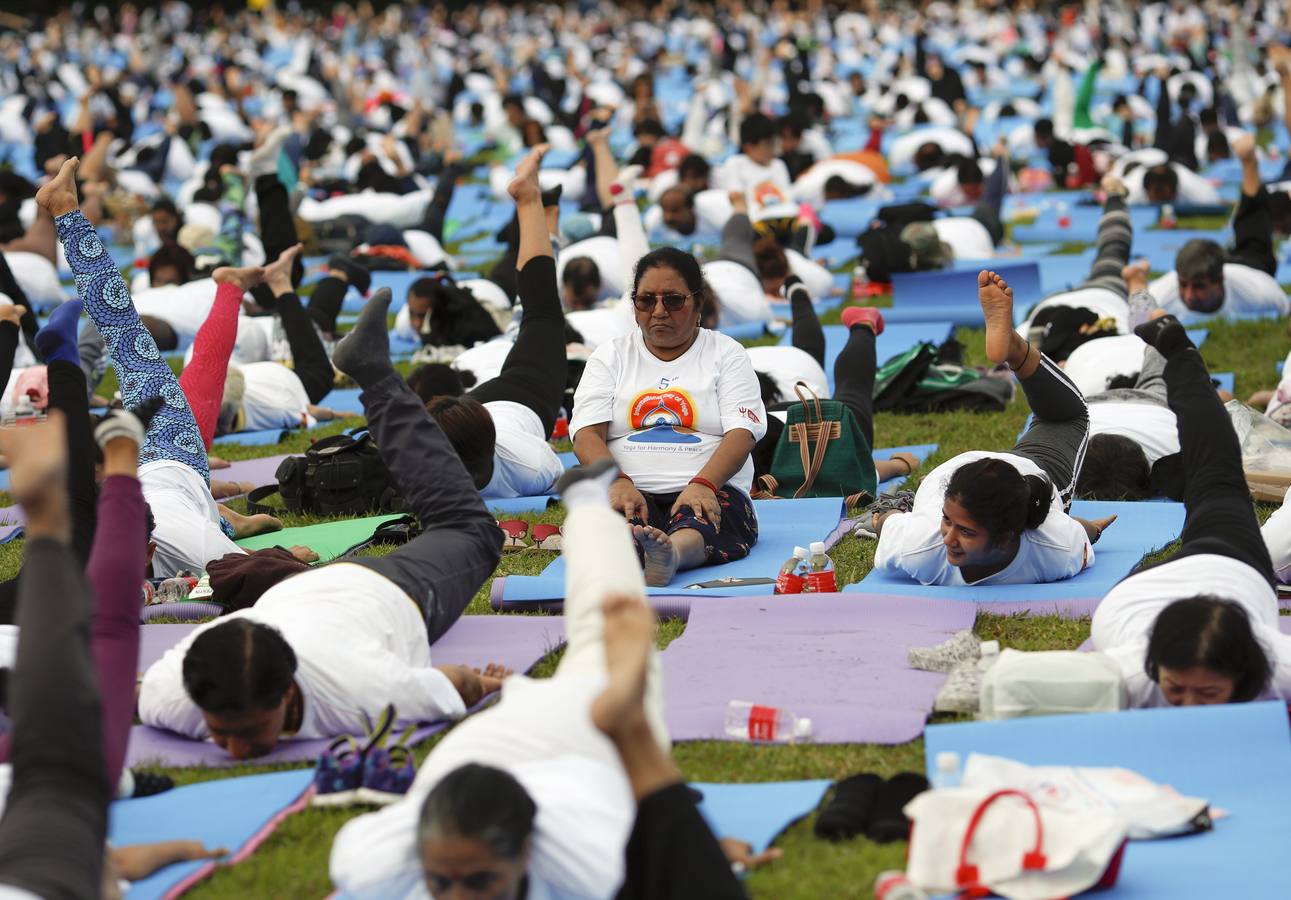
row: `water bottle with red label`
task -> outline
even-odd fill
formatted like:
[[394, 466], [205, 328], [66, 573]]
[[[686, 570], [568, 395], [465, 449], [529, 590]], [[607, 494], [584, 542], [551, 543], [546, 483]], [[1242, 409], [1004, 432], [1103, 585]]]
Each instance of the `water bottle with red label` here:
[[812, 723], [809, 718], [798, 718], [786, 710], [769, 706], [759, 705], [748, 701], [732, 700], [728, 705], [725, 721], [725, 733], [732, 738], [754, 742], [800, 743], [811, 739]]
[[837, 591], [836, 575], [832, 559], [828, 556], [823, 542], [813, 542], [810, 546], [810, 553], [807, 563], [807, 570], [803, 591], [814, 593], [832, 593]]
[[794, 594], [803, 592], [805, 581], [805, 574], [809, 553], [809, 549], [798, 546], [794, 548], [793, 554], [782, 566], [777, 577], [775, 589], [775, 594]]

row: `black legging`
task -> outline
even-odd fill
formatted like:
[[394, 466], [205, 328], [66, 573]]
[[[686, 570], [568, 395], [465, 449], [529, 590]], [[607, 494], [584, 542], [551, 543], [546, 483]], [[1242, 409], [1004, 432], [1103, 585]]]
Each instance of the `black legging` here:
[[[291, 350], [294, 372], [304, 387], [311, 404], [316, 404], [331, 391], [334, 385], [334, 370], [325, 348], [315, 328], [315, 318], [301, 306], [298, 296], [292, 291], [275, 297], [274, 302]], [[341, 283], [339, 279], [330, 278], [323, 280]]]
[[[254, 185], [259, 209], [259, 233], [264, 249], [266, 261], [272, 262], [299, 241], [285, 186], [276, 175], [263, 175], [256, 178]], [[257, 304], [266, 309], [274, 308], [275, 299], [266, 285], [259, 285], [251, 291]], [[298, 256], [292, 265], [292, 286], [299, 286], [304, 270], [303, 261]]]
[[447, 210], [451, 202], [456, 186], [457, 180], [467, 171], [459, 164], [451, 164], [444, 167], [439, 174], [434, 193], [426, 208], [420, 228], [430, 234], [442, 243]]
[[510, 401], [521, 403], [535, 412], [541, 420], [546, 433], [550, 434], [560, 413], [568, 376], [565, 348], [565, 322], [556, 280], [555, 259], [548, 256], [539, 256], [529, 261], [518, 274], [517, 285], [523, 312], [519, 332], [498, 376], [476, 387], [466, 395], [481, 402]]
[[[853, 414], [871, 448], [874, 446], [873, 423], [873, 389], [877, 365], [876, 352], [876, 337], [869, 327], [857, 326], [850, 329], [847, 343], [835, 361], [833, 399], [843, 403]], [[804, 289], [791, 290], [792, 328], [792, 345], [808, 353], [824, 368], [825, 362], [825, 337], [808, 292]], [[785, 398], [787, 402], [776, 405], [782, 409], [795, 405], [795, 401]]]
[[1169, 356], [1165, 369], [1169, 405], [1176, 415], [1184, 475], [1184, 499], [1186, 515], [1181, 548], [1173, 558], [1204, 554], [1218, 554], [1251, 565], [1275, 588], [1277, 583], [1268, 549], [1261, 533], [1245, 479], [1239, 443], [1228, 414], [1218, 396], [1199, 351], [1190, 344]]
[[[8, 296], [15, 305], [23, 306], [26, 310], [20, 319], [21, 329], [25, 342], [39, 362], [44, 362], [43, 356], [35, 346], [35, 336], [39, 326], [32, 306], [8, 265], [3, 252], [0, 252], [0, 292]], [[9, 371], [12, 367], [12, 356], [9, 362]]]
[[[48, 364], [49, 408], [63, 412], [67, 447], [67, 483], [72, 526], [72, 551], [83, 569], [91, 552], [97, 520], [98, 487], [95, 478], [96, 451], [90, 419], [86, 381], [80, 366], [64, 361], [55, 361]], [[18, 598], [18, 578], [0, 583], [0, 624], [15, 623]], [[7, 323], [0, 323], [0, 349], [6, 335], [17, 330]]]

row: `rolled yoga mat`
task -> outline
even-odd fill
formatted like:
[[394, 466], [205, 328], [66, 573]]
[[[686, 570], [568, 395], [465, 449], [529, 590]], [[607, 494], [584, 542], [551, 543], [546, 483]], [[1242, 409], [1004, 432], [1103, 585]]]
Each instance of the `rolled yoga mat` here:
[[977, 613], [972, 606], [945, 600], [835, 594], [807, 594], [752, 598], [694, 598], [685, 632], [663, 651], [666, 720], [673, 740], [733, 740], [724, 731], [724, 712], [732, 699], [782, 708], [813, 721], [812, 742], [901, 744], [919, 736], [946, 675], [910, 669], [906, 660], [907, 648], [937, 645], [955, 632], [972, 627]]
[[1111, 899], [1166, 900], [1230, 897], [1271, 898], [1288, 896], [1291, 883], [1284, 856], [1291, 843], [1291, 777], [1291, 747], [1285, 702], [1268, 702], [1140, 710], [929, 726], [925, 735], [929, 776], [940, 752], [953, 751], [965, 758], [971, 751], [1006, 757], [1029, 765], [1122, 766], [1186, 795], [1204, 798], [1227, 815], [1216, 820], [1213, 831], [1170, 839], [1133, 842], [1125, 854], [1118, 885], [1097, 895]]
[[[564, 642], [564, 618], [557, 616], [521, 616], [477, 615], [461, 617], [432, 647], [433, 664], [458, 664], [481, 667], [493, 661], [521, 673], [526, 672]], [[167, 767], [218, 766], [247, 765], [231, 758], [211, 741], [196, 740], [160, 729], [137, 725], [131, 729], [127, 766], [159, 764]], [[273, 753], [250, 762], [256, 765], [314, 760], [333, 738], [281, 741]], [[148, 630], [164, 626], [150, 625], [144, 627], [144, 644], [141, 654], [165, 653], [170, 647], [159, 647], [164, 639], [151, 637]], [[421, 726], [408, 743], [415, 744], [447, 728], [452, 723], [442, 721]], [[165, 638], [173, 636], [176, 644], [193, 626], [176, 626]], [[476, 711], [493, 702], [492, 694], [471, 710]]]

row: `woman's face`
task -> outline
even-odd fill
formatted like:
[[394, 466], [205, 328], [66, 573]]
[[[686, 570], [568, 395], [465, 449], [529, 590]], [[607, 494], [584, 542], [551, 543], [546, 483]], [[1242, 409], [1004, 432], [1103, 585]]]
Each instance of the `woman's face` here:
[[527, 867], [527, 849], [516, 859], [499, 858], [481, 841], [459, 836], [437, 836], [424, 842], [421, 849], [422, 865], [428, 891], [437, 900], [517, 900]]
[[[699, 324], [698, 298], [692, 294], [685, 281], [676, 270], [666, 266], [656, 266], [643, 273], [635, 292], [636, 301], [645, 298], [654, 299], [653, 307], [644, 311], [634, 305], [635, 318], [648, 348], [662, 350], [674, 350], [688, 346], [696, 335]], [[673, 312], [666, 308], [665, 301], [678, 296], [686, 298], [680, 308]]]
[[940, 529], [943, 543], [946, 548], [948, 562], [955, 567], [985, 567], [1007, 562], [1013, 550], [1007, 543], [1003, 546], [998, 546], [989, 532], [973, 518], [961, 504], [947, 497], [943, 503], [943, 512]]
[[1203, 666], [1194, 666], [1186, 669], [1158, 668], [1158, 684], [1167, 703], [1174, 706], [1216, 705], [1231, 702], [1236, 686], [1234, 679]]

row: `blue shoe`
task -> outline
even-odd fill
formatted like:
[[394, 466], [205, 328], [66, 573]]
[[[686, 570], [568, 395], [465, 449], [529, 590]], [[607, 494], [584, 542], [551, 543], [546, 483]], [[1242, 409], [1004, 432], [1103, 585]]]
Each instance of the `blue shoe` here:
[[361, 784], [356, 795], [357, 802], [382, 806], [391, 804], [404, 799], [416, 775], [416, 770], [411, 750], [406, 743], [417, 727], [411, 724], [389, 749], [379, 744], [369, 750], [364, 761]]
[[364, 756], [352, 736], [347, 735], [336, 739], [320, 756], [313, 780], [314, 792], [311, 804], [315, 806], [343, 806], [353, 804], [356, 800], [357, 791], [362, 781], [364, 769]]

